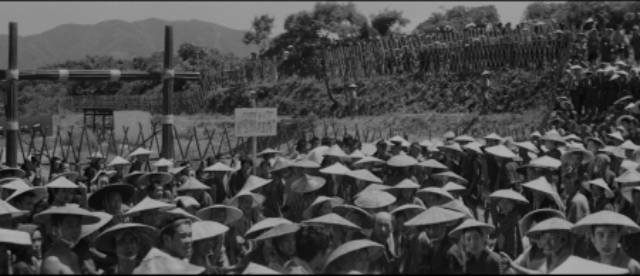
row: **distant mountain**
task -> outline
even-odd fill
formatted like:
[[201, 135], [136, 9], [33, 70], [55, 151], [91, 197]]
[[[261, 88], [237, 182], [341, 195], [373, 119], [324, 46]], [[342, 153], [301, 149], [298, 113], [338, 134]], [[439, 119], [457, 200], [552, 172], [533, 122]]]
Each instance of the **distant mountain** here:
[[[150, 18], [142, 21], [128, 22], [120, 20], [109, 20], [93, 25], [66, 24], [58, 26], [41, 34], [19, 37], [18, 46], [18, 60], [19, 68], [30, 69], [71, 60], [83, 59], [86, 55], [108, 55], [118, 58], [131, 58], [137, 56], [147, 56], [154, 52], [164, 50], [164, 25], [173, 25], [174, 47], [175, 52], [182, 43], [187, 42], [199, 46], [217, 49], [224, 53], [231, 53], [241, 57], [249, 56], [251, 52], [257, 51], [257, 46], [246, 46], [241, 40], [245, 31], [232, 29], [218, 24], [198, 20], [180, 21], [167, 21], [154, 18]], [[8, 50], [8, 35], [0, 35], [0, 68], [7, 68]]]

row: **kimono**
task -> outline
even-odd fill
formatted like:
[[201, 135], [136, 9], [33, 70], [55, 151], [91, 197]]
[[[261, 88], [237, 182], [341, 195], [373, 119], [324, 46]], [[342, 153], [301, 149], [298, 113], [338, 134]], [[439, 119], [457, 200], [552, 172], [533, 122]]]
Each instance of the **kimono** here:
[[488, 249], [484, 249], [477, 258], [472, 254], [467, 254], [464, 270], [464, 274], [500, 274], [500, 267], [499, 263], [500, 261], [500, 257], [497, 253], [489, 251]]
[[[616, 251], [611, 264], [610, 265], [621, 268], [628, 269], [630, 274], [636, 275], [640, 273], [640, 263], [636, 260], [630, 257], [619, 247]], [[592, 260], [597, 262], [601, 262], [599, 257], [595, 257], [597, 258], [592, 258]]]
[[451, 259], [447, 258], [447, 252], [451, 246], [451, 241], [446, 237], [438, 241], [434, 241], [430, 244], [425, 240], [428, 240], [424, 231], [413, 238], [408, 247], [408, 253], [405, 268], [407, 274], [447, 274], [451, 273], [449, 263]]
[[508, 214], [497, 214], [496, 223], [495, 221], [496, 228], [495, 233], [498, 238], [497, 243], [495, 248], [495, 252], [505, 252], [512, 258], [514, 258], [522, 253], [523, 249], [523, 245], [522, 245], [518, 222], [520, 218], [517, 210], [514, 210]]

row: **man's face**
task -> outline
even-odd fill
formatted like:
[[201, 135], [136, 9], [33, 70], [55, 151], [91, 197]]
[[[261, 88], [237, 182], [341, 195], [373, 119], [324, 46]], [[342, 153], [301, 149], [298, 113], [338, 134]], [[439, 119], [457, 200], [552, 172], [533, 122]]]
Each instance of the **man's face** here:
[[120, 193], [116, 192], [110, 192], [105, 198], [104, 207], [105, 205], [105, 211], [111, 214], [116, 214], [120, 212], [121, 211], [122, 201], [122, 197]]
[[444, 237], [446, 233], [446, 229], [444, 226], [444, 225], [439, 224], [437, 225], [431, 225], [426, 228], [426, 232], [428, 237], [431, 239], [438, 240]]
[[615, 253], [616, 250], [621, 237], [620, 232], [618, 227], [614, 226], [596, 226], [593, 230], [593, 237], [592, 239], [594, 246], [601, 256], [609, 256]]
[[463, 236], [463, 240], [465, 247], [469, 253], [477, 254], [482, 251], [485, 247], [486, 243], [484, 235], [482, 235], [480, 231], [473, 229], [472, 230], [466, 231]]
[[192, 252], [192, 232], [191, 223], [185, 222], [177, 226], [176, 227], [174, 235], [172, 237], [164, 236], [163, 238], [165, 242], [167, 249], [178, 257], [181, 258], [191, 258]]
[[71, 203], [73, 199], [75, 192], [75, 190], [73, 189], [57, 189], [56, 193], [55, 194], [55, 200], [61, 203]]
[[42, 249], [41, 251], [42, 245], [42, 234], [39, 230], [35, 230], [31, 237], [32, 239], [32, 248], [34, 251], [36, 255], [36, 257], [41, 258], [42, 256]]
[[59, 234], [61, 238], [69, 242], [73, 242], [73, 243], [77, 242], [80, 236], [81, 232], [81, 219], [76, 216], [64, 216], [61, 223], [59, 226]]
[[565, 233], [558, 232], [552, 231], [544, 233], [541, 237], [540, 241], [542, 245], [543, 253], [548, 256], [557, 252], [566, 246], [567, 242]]
[[285, 256], [290, 257], [294, 256], [296, 253], [296, 242], [295, 237], [292, 233], [281, 238], [277, 244], [278, 248]]
[[116, 240], [116, 255], [120, 258], [126, 259], [133, 260], [137, 257], [139, 253], [138, 240], [135, 234], [129, 231], [126, 231], [118, 236]]

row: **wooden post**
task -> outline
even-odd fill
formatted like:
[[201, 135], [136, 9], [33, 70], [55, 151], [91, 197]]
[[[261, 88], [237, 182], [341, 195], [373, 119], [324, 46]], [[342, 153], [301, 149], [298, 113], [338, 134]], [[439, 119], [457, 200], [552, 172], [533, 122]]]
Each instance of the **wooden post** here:
[[165, 39], [164, 62], [163, 98], [162, 107], [163, 105], [163, 113], [164, 117], [162, 131], [162, 150], [161, 157], [168, 159], [172, 159], [174, 155], [173, 140], [174, 140], [173, 133], [172, 97], [173, 91], [175, 73], [173, 69], [173, 32], [171, 26], [165, 26]]
[[19, 130], [19, 125], [17, 119], [17, 94], [16, 96], [19, 73], [17, 70], [17, 47], [18, 37], [17, 22], [10, 22], [9, 27], [9, 57], [8, 61], [9, 69], [7, 76], [9, 83], [9, 89], [6, 94], [5, 111], [7, 121], [6, 152], [6, 162], [9, 167], [17, 167], [18, 134]]

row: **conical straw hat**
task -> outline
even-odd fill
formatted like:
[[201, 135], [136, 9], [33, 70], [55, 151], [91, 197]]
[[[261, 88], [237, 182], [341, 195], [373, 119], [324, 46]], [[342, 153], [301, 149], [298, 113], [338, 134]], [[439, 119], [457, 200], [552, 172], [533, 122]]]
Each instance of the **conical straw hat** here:
[[605, 146], [605, 147], [598, 150], [597, 152], [600, 153], [606, 153], [615, 157], [622, 159], [626, 158], [626, 156], [624, 151], [622, 148], [611, 146]]
[[359, 207], [352, 205], [346, 204], [342, 204], [333, 207], [333, 212], [349, 220], [349, 216], [353, 214], [360, 219], [360, 223], [356, 222], [357, 221], [350, 220], [361, 227], [367, 229], [372, 227], [373, 223], [373, 218], [371, 214], [363, 209]]
[[417, 195], [431, 193], [429, 194], [434, 194], [448, 199], [453, 200], [454, 198], [449, 192], [442, 188], [438, 187], [427, 187], [417, 191]]
[[356, 206], [367, 209], [371, 209], [382, 208], [388, 206], [392, 204], [396, 201], [395, 197], [389, 193], [383, 191], [377, 190], [367, 191], [359, 194], [355, 200], [354, 203]]
[[503, 190], [498, 190], [489, 195], [490, 200], [491, 199], [506, 199], [514, 201], [521, 204], [529, 204], [529, 202], [524, 196], [517, 192], [511, 189], [501, 189]]
[[570, 274], [585, 275], [585, 274], [604, 275], [629, 274], [629, 270], [625, 268], [621, 268], [604, 264], [586, 259], [584, 259], [573, 255], [570, 256], [561, 264], [548, 274], [557, 275], [566, 275]]
[[549, 208], [544, 208], [542, 209], [537, 209], [530, 212], [524, 215], [518, 222], [518, 224], [521, 236], [525, 236], [534, 223], [534, 218], [538, 217], [541, 221], [553, 217], [557, 217], [561, 218], [566, 219], [564, 213], [558, 210]]
[[471, 142], [475, 142], [475, 139], [472, 137], [468, 135], [461, 135], [455, 138], [454, 137], [454, 141], [459, 143], [461, 142], [465, 142], [469, 143]]
[[355, 162], [354, 165], [356, 165], [356, 166], [368, 163], [379, 164], [385, 164], [385, 161], [382, 160], [375, 157], [369, 156], [365, 156], [365, 157]]
[[566, 206], [553, 186], [548, 182], [544, 176], [538, 178], [528, 182], [522, 184], [522, 186], [530, 189], [544, 194], [550, 197], [561, 209], [565, 209]]
[[518, 156], [505, 146], [503, 145], [496, 145], [498, 146], [489, 147], [484, 150], [489, 154], [502, 158], [509, 159], [514, 159]]
[[383, 181], [378, 177], [372, 173], [368, 170], [364, 169], [359, 169], [361, 170], [354, 170], [347, 173], [346, 175], [356, 179], [361, 180], [366, 182], [377, 183], [382, 183]]
[[502, 142], [503, 138], [497, 134], [496, 133], [492, 133], [484, 137], [484, 140], [493, 140], [497, 141]]
[[21, 188], [16, 190], [8, 197], [6, 199], [7, 202], [10, 203], [14, 200], [21, 197], [22, 195], [29, 194], [33, 196], [34, 196], [33, 202], [38, 202], [48, 197], [48, 194], [46, 188], [39, 186], [37, 187]]
[[259, 194], [255, 193], [245, 190], [240, 190], [235, 196], [228, 200], [225, 204], [230, 205], [236, 207], [238, 207], [240, 197], [247, 196], [251, 198], [252, 200], [252, 208], [258, 207], [259, 206], [263, 204], [266, 199], [264, 195]]
[[576, 233], [584, 235], [590, 232], [593, 226], [600, 225], [605, 225], [618, 226], [622, 227], [622, 235], [632, 234], [640, 232], [640, 227], [632, 220], [628, 217], [619, 213], [607, 210], [603, 210], [598, 212], [590, 214], [586, 216], [580, 220], [574, 225], [572, 230]]
[[407, 178], [406, 178], [395, 185], [391, 187], [388, 188], [390, 189], [419, 189], [420, 187], [420, 185], [413, 181]]
[[95, 192], [90, 195], [88, 199], [88, 205], [91, 209], [98, 210], [103, 210], [105, 207], [103, 201], [106, 196], [110, 193], [115, 192], [120, 194], [122, 202], [127, 203], [133, 197], [135, 190], [133, 186], [126, 184], [110, 184], [100, 188]]
[[179, 187], [178, 186], [177, 191], [189, 191], [204, 190], [208, 190], [212, 188], [204, 184], [198, 180], [194, 177], [189, 177], [185, 183]]
[[200, 274], [204, 272], [205, 268], [200, 266], [196, 266], [172, 256], [156, 248], [152, 248], [141, 262], [139, 266], [134, 269], [132, 274], [170, 274], [189, 275]]
[[0, 244], [9, 244], [23, 246], [30, 246], [32, 243], [31, 237], [29, 233], [21, 231], [10, 229], [0, 228]]
[[151, 184], [153, 182], [158, 182], [163, 186], [170, 183], [173, 179], [173, 175], [167, 172], [149, 172], [151, 173], [146, 173], [136, 179], [138, 184], [141, 186], [147, 186]]
[[465, 230], [470, 229], [477, 228], [481, 230], [485, 235], [487, 235], [494, 231], [495, 227], [492, 226], [488, 224], [478, 221], [474, 219], [468, 219], [454, 229], [449, 233], [449, 236], [455, 239], [458, 239], [462, 234]]
[[357, 230], [363, 229], [359, 226], [358, 226], [339, 215], [334, 213], [330, 213], [315, 218], [309, 219], [302, 221], [304, 224], [308, 224], [313, 225], [313, 224], [328, 225], [336, 225], [354, 229]]
[[299, 224], [295, 223], [284, 223], [276, 226], [262, 233], [253, 240], [257, 241], [266, 240], [275, 238], [295, 233], [301, 228]]
[[95, 241], [95, 246], [99, 251], [107, 253], [115, 253], [116, 249], [116, 238], [121, 233], [126, 231], [137, 236], [139, 241], [147, 245], [153, 245], [158, 236], [157, 228], [143, 224], [137, 223], [120, 223], [105, 230], [99, 234]]
[[173, 162], [170, 160], [164, 158], [160, 158], [160, 159], [153, 163], [152, 165], [156, 167], [171, 167], [173, 166]]
[[640, 172], [638, 172], [634, 170], [629, 170], [624, 173], [618, 177], [614, 179], [616, 182], [625, 184], [630, 183], [640, 183]]
[[463, 151], [465, 149], [470, 150], [478, 154], [483, 154], [482, 147], [481, 149], [482, 145], [478, 142], [471, 142], [463, 146], [462, 147]]
[[321, 188], [326, 184], [326, 180], [324, 178], [305, 174], [303, 176], [295, 180], [291, 184], [291, 190], [297, 193], [307, 193], [315, 191]]
[[460, 213], [464, 215], [466, 219], [473, 219], [474, 217], [470, 210], [461, 200], [455, 199], [454, 200], [450, 200], [437, 206], [442, 208]]
[[0, 186], [3, 189], [14, 190], [14, 191], [18, 190], [22, 190], [31, 188], [31, 184], [30, 186], [25, 180], [20, 178], [16, 178]]
[[449, 144], [440, 146], [437, 147], [442, 151], [448, 151], [458, 153], [462, 153], [463, 151], [461, 146], [457, 143], [453, 143]]
[[438, 206], [434, 206], [424, 211], [405, 223], [405, 226], [411, 227], [412, 226], [422, 226], [433, 225], [452, 222], [461, 219], [466, 216], [462, 213], [450, 210]]
[[249, 264], [242, 273], [244, 275], [276, 275], [283, 274], [262, 265], [251, 262]]
[[337, 145], [333, 145], [322, 155], [326, 156], [330, 156], [342, 158], [348, 158], [349, 156]]
[[520, 148], [523, 148], [529, 151], [537, 154], [539, 151], [533, 143], [529, 141], [525, 141], [521, 142], [516, 142], [515, 145]]
[[436, 160], [432, 159], [428, 159], [428, 160], [418, 163], [417, 165], [422, 167], [436, 169], [447, 169], [449, 168], [445, 165], [441, 163]]
[[[614, 196], [613, 192], [610, 188], [608, 184], [601, 178], [596, 179], [586, 182], [587, 185], [600, 187], [601, 188], [604, 190], [605, 197], [608, 198], [613, 198]], [[587, 190], [589, 190], [590, 187], [586, 186]]]
[[153, 152], [149, 150], [145, 149], [141, 147], [138, 148], [129, 154], [129, 157], [144, 155], [151, 155]]
[[410, 143], [407, 140], [402, 137], [398, 135], [395, 136], [389, 139], [389, 141], [394, 143], [403, 144]]
[[396, 167], [407, 167], [412, 166], [418, 164], [418, 161], [414, 158], [408, 155], [404, 154], [399, 154], [397, 155], [392, 157], [387, 161], [387, 165], [389, 166]]
[[567, 143], [566, 142], [562, 136], [556, 131], [548, 131], [545, 135], [541, 137], [541, 140], [544, 140], [551, 141], [563, 144]]
[[192, 241], [195, 242], [212, 238], [216, 237], [225, 233], [230, 229], [226, 226], [217, 222], [205, 220], [203, 221], [197, 221], [192, 224]]
[[[384, 254], [384, 247], [380, 244], [367, 239], [360, 239], [358, 240], [353, 240], [345, 243], [336, 248], [333, 252], [331, 252], [325, 263], [325, 269], [333, 262], [339, 258], [348, 254], [359, 250], [371, 248], [380, 254], [372, 254], [368, 256], [375, 255]], [[372, 262], [377, 258], [371, 258]]]
[[615, 132], [607, 134], [607, 136], [615, 139], [622, 142], [623, 140], [624, 142], [624, 138], [623, 138], [621, 133], [620, 132], [620, 131], [615, 131]]
[[151, 210], [160, 209], [160, 210], [174, 208], [175, 206], [176, 205], [169, 204], [161, 201], [155, 200], [147, 196], [141, 201], [125, 213], [127, 215], [131, 215], [139, 213], [139, 212]]
[[452, 182], [449, 182], [442, 187], [445, 191], [446, 191], [450, 193], [453, 192], [461, 192], [466, 190], [466, 187], [456, 183]]
[[295, 160], [291, 166], [292, 167], [302, 168], [309, 169], [316, 169], [321, 167], [320, 163], [319, 163], [308, 158], [303, 158], [305, 159]]
[[34, 221], [46, 225], [54, 225], [51, 219], [53, 215], [74, 216], [81, 218], [81, 224], [85, 225], [88, 224], [93, 224], [99, 222], [100, 218], [86, 209], [80, 208], [78, 204], [66, 204], [63, 206], [53, 206], [39, 213], [34, 216]]
[[294, 223], [284, 218], [276, 217], [268, 217], [264, 219], [251, 226], [247, 231], [244, 236], [248, 238], [255, 237], [256, 237], [261, 233], [278, 225], [283, 224], [290, 224]]
[[333, 175], [345, 175], [351, 171], [350, 169], [340, 163], [341, 162], [337, 162], [325, 168], [319, 170], [320, 174], [321, 173]]
[[528, 166], [536, 168], [548, 169], [552, 169], [555, 170], [559, 168], [561, 166], [562, 162], [552, 157], [546, 156], [546, 155], [530, 161], [528, 165]]
[[205, 168], [204, 171], [207, 172], [232, 172], [235, 170], [221, 162], [218, 162], [213, 165]]
[[215, 221], [222, 224], [226, 225], [230, 225], [234, 223], [239, 220], [243, 216], [243, 212], [239, 209], [235, 207], [231, 206], [223, 205], [212, 205], [199, 210], [196, 212], [196, 216], [203, 220], [208, 220]]
[[587, 164], [593, 161], [595, 158], [594, 154], [590, 151], [587, 150], [583, 148], [569, 148], [568, 150], [564, 152], [561, 156], [561, 160], [566, 163], [569, 159], [569, 156], [573, 154], [580, 154], [582, 157], [582, 164]]
[[415, 214], [416, 215], [426, 210], [427, 209], [423, 206], [415, 204], [404, 204], [404, 205], [396, 207], [390, 212], [392, 216], [395, 216], [401, 213], [408, 212], [414, 212]]
[[361, 151], [362, 150], [356, 149], [350, 155], [349, 153], [349, 158], [352, 160], [359, 160], [367, 156]]
[[67, 177], [62, 176], [57, 178], [44, 186], [47, 188], [56, 188], [61, 189], [59, 188], [70, 189], [75, 189], [79, 188], [79, 186], [66, 178]]
[[527, 235], [532, 235], [530, 234], [552, 231], [565, 231], [570, 232], [573, 226], [574, 225], [565, 219], [557, 217], [553, 217], [540, 222], [527, 231]]
[[107, 165], [108, 166], [125, 165], [127, 165], [131, 163], [127, 160], [119, 156], [115, 156]]
[[196, 208], [200, 208], [201, 205], [200, 204], [196, 199], [190, 196], [186, 196], [182, 195], [183, 196], [176, 196], [173, 201], [177, 206], [182, 206], [185, 208], [192, 207]]
[[106, 225], [111, 221], [113, 217], [111, 214], [104, 212], [90, 212], [93, 214], [98, 217], [99, 217], [100, 221], [96, 223], [92, 224], [84, 225], [81, 226], [81, 233], [79, 239], [80, 240], [85, 238], [99, 230]]
[[463, 182], [464, 183], [468, 183], [468, 181], [464, 178], [457, 174], [451, 171], [445, 171], [447, 172], [438, 173], [433, 175], [434, 178], [442, 179], [446, 180], [451, 179], [455, 179]]
[[245, 182], [241, 190], [253, 191], [264, 186], [268, 184], [273, 180], [269, 179], [265, 179], [254, 175], [250, 175]]
[[0, 199], [0, 216], [3, 216], [9, 214], [13, 218], [15, 218], [26, 215], [30, 212], [26, 211], [20, 210], [16, 208], [9, 203], [5, 201]]
[[306, 218], [311, 218], [312, 212], [313, 209], [320, 204], [324, 203], [325, 202], [330, 202], [332, 208], [335, 206], [345, 203], [343, 199], [338, 197], [329, 197], [320, 195], [307, 207], [303, 213], [303, 217]]
[[618, 146], [621, 148], [625, 150], [637, 150], [640, 146], [639, 146], [635, 144], [631, 141], [630, 140], [626, 140], [625, 142]]
[[257, 154], [258, 157], [269, 154], [281, 154], [281, 152], [277, 150], [270, 148], [268, 148], [264, 150]]
[[572, 133], [563, 137], [565, 141], [569, 142], [572, 141], [582, 141], [582, 139], [576, 135]]
[[377, 149], [375, 145], [376, 144], [368, 143], [362, 143], [361, 148], [362, 153], [366, 155], [367, 156], [369, 156], [374, 155]]
[[640, 163], [635, 162], [627, 159], [626, 159], [624, 160], [623, 160], [620, 166], [620, 167], [625, 169], [626, 170], [637, 170], [640, 165]]

